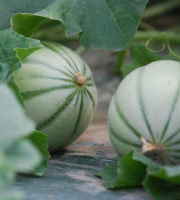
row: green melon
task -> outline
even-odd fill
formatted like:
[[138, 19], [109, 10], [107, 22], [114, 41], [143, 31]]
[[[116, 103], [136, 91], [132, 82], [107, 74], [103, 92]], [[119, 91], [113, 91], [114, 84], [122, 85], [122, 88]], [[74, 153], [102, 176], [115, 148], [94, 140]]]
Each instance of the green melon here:
[[67, 146], [77, 139], [84, 131], [87, 127], [91, 120], [97, 104], [97, 91], [90, 69], [84, 61], [70, 49], [59, 44], [45, 42], [47, 43], [43, 43], [45, 47], [34, 52], [30, 55], [22, 62], [22, 66], [14, 75], [16, 84], [23, 98], [26, 114], [37, 123], [37, 130], [46, 133], [48, 136], [49, 151], [53, 151]]
[[172, 164], [180, 163], [180, 63], [175, 61], [170, 61], [165, 60], [153, 62], [132, 72], [121, 82], [117, 91], [111, 100], [108, 117], [109, 123], [109, 133], [113, 145], [119, 155], [125, 154], [134, 149], [151, 156], [155, 156], [156, 160], [161, 163]]

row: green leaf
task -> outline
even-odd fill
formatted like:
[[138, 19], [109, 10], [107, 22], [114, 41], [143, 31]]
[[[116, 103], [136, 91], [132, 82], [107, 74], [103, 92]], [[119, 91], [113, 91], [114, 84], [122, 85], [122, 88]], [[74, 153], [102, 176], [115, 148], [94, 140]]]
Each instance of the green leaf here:
[[151, 62], [156, 61], [162, 59], [160, 58], [162, 57], [157, 54], [150, 51], [143, 45], [134, 45], [131, 52], [132, 57], [134, 61], [135, 61], [142, 66], [146, 65]]
[[149, 175], [145, 180], [143, 184], [147, 192], [151, 195], [154, 200], [179, 200], [180, 198], [180, 186], [174, 184], [168, 181], [165, 181], [159, 178], [157, 178], [153, 176]]
[[[23, 109], [10, 88], [6, 85], [1, 83], [0, 86], [0, 92], [1, 96], [0, 101], [0, 187], [6, 186], [12, 182], [14, 178], [16, 173], [20, 172], [27, 173], [31, 172], [38, 167], [42, 160], [41, 157], [40, 151], [38, 151], [32, 143], [28, 140], [27, 136], [29, 136], [34, 128], [34, 124], [24, 113]], [[39, 138], [39, 142], [43, 141], [43, 144], [39, 145], [40, 150], [43, 145], [45, 149], [45, 136], [41, 136], [41, 141]], [[43, 158], [43, 162], [48, 161]]]
[[164, 180], [169, 181], [173, 183], [178, 184], [180, 185], [180, 166], [163, 166], [162, 169], [154, 173], [151, 174], [156, 177]]
[[15, 178], [15, 176], [14, 171], [13, 171], [11, 166], [9, 165], [3, 152], [1, 150], [0, 153], [0, 191], [2, 187], [3, 188], [11, 184]]
[[24, 197], [23, 193], [17, 190], [10, 188], [6, 189], [1, 190], [0, 188], [0, 200], [20, 200], [24, 199]]
[[127, 75], [136, 69], [142, 66], [140, 65], [134, 61], [129, 63], [128, 63], [122, 66], [122, 69], [123, 77], [127, 76]]
[[34, 131], [33, 134], [31, 134], [28, 138], [38, 149], [42, 156], [42, 160], [40, 164], [38, 165], [34, 171], [35, 174], [40, 176], [43, 175], [43, 174], [47, 168], [47, 162], [50, 156], [49, 152], [48, 151], [47, 139], [47, 135], [43, 133], [36, 131]]
[[95, 175], [95, 176], [103, 178], [103, 180], [107, 188], [114, 189], [116, 188], [117, 176], [117, 172], [116, 167], [112, 166], [107, 164], [102, 170]]
[[151, 163], [152, 161], [140, 154], [135, 151], [132, 151], [125, 155], [118, 161], [116, 168], [110, 166], [106, 166], [98, 175], [103, 178], [103, 180], [108, 188], [115, 189], [115, 188], [126, 187], [141, 186], [142, 184], [142, 182], [146, 175], [146, 164], [147, 164], [153, 168], [153, 164]]
[[125, 77], [126, 76], [131, 72], [136, 69], [140, 67], [144, 66], [154, 61], [161, 60], [161, 56], [158, 55], [150, 51], [143, 45], [134, 45], [131, 50], [131, 56], [133, 60], [133, 62], [127, 64], [122, 67], [123, 76]]
[[117, 164], [117, 171], [118, 177], [117, 175], [118, 182], [116, 183], [116, 187], [128, 187], [137, 186], [141, 186], [142, 181], [145, 176], [146, 172], [146, 168], [145, 165], [138, 161], [133, 159], [133, 156], [134, 152], [130, 152], [130, 153], [122, 157], [118, 163]]
[[13, 167], [13, 170], [18, 172], [21, 173], [26, 173], [33, 172], [33, 171], [41, 161], [41, 155], [39, 151], [26, 139], [21, 140], [13, 143], [5, 152], [5, 157], [6, 155], [8, 165]]
[[0, 150], [4, 150], [10, 147], [17, 139], [30, 135], [35, 126], [33, 122], [25, 115], [23, 110], [20, 105], [20, 104], [11, 90], [4, 84], [0, 84], [0, 92], [1, 96], [0, 101]]
[[15, 48], [18, 52], [19, 49], [22, 49], [20, 54], [18, 55], [22, 58], [24, 58], [22, 51], [24, 48], [26, 56], [28, 55], [27, 53], [27, 49], [31, 49], [31, 52], [28, 53], [30, 53], [42, 47], [43, 46], [40, 42], [40, 41], [28, 38], [26, 38], [23, 36], [15, 32], [11, 29], [6, 29], [1, 31], [0, 32], [0, 53], [1, 51], [0, 58], [0, 81], [6, 81], [8, 82], [12, 77], [13, 72], [19, 68], [20, 68], [21, 64], [16, 54]]
[[135, 150], [134, 150], [132, 154], [132, 160], [137, 161], [141, 163], [145, 166], [146, 166], [147, 170], [148, 173], [152, 173], [160, 170], [161, 168], [162, 167], [153, 161], [153, 160], [146, 156]]
[[31, 14], [18, 14], [11, 18], [11, 27], [17, 32], [26, 36], [31, 36], [38, 27], [47, 19], [51, 19], [60, 21], [65, 27], [65, 34], [69, 37], [74, 35], [80, 33], [82, 45], [86, 48], [97, 48], [106, 49], [112, 51], [116, 51], [124, 49], [127, 49], [130, 45], [135, 34], [140, 21], [141, 15], [148, 1], [149, 0], [140, 0], [136, 1], [132, 0], [89, 0], [57, 0], [51, 4], [43, 10], [33, 15]]
[[161, 166], [156, 163], [152, 160], [146, 156], [134, 150], [123, 156], [118, 162], [116, 167], [114, 167], [107, 165], [103, 170], [98, 173], [98, 176], [102, 178], [105, 183], [106, 187], [112, 189], [126, 187], [140, 186], [144, 186], [147, 192], [151, 195], [153, 199], [158, 200], [180, 200], [180, 165], [176, 166]]
[[13, 78], [13, 74], [21, 65], [20, 60], [22, 60], [31, 53], [36, 50], [42, 47], [43, 46], [40, 42], [40, 41], [28, 38], [26, 38], [22, 35], [18, 34], [11, 29], [5, 29], [7, 30], [0, 31], [0, 53], [1, 51], [0, 58], [0, 82], [7, 82], [9, 86], [13, 89], [17, 97], [22, 104], [22, 99], [20, 95], [19, 94], [18, 89], [15, 84]]
[[0, 3], [0, 11], [1, 9], [0, 16], [0, 30], [5, 29], [10, 27], [10, 18], [15, 14], [20, 12], [23, 13], [34, 13], [39, 11], [43, 9], [55, 0], [19, 0], [17, 1], [19, 2], [12, 0], [1, 0]]
[[143, 185], [144, 187], [155, 200], [162, 200], [160, 199], [167, 200], [179, 200], [180, 198], [180, 166], [163, 166], [162, 168], [158, 170], [148, 174], [144, 181], [143, 180]]

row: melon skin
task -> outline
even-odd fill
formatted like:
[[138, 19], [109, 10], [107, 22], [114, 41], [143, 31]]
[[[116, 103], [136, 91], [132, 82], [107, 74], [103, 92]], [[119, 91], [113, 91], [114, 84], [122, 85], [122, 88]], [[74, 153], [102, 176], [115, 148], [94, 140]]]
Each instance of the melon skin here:
[[[20, 69], [16, 71], [14, 76], [15, 82], [22, 96], [26, 114], [37, 123], [37, 130], [46, 133], [48, 136], [48, 144], [50, 152], [64, 148], [76, 140], [85, 130], [90, 123], [97, 104], [97, 90], [92, 76], [92, 72], [84, 61], [70, 49], [62, 45], [48, 42], [43, 42], [44, 47], [32, 53], [23, 61]], [[74, 75], [79, 73], [81, 73], [88, 81], [83, 85], [78, 84]]]
[[180, 163], [180, 63], [175, 61], [167, 60], [162, 60], [153, 62], [143, 67], [136, 69], [123, 79], [118, 88], [111, 101], [108, 113], [109, 134], [112, 144], [119, 155], [123, 155], [134, 149], [141, 151], [142, 147], [141, 137], [145, 138], [147, 142], [155, 146], [161, 146], [163, 150], [159, 156], [161, 163], [172, 164]]

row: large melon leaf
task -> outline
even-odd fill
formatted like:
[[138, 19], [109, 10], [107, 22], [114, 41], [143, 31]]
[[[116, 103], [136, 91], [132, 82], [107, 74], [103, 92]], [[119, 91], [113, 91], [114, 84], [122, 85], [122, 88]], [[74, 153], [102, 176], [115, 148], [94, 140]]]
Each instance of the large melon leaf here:
[[43, 10], [35, 14], [18, 14], [11, 18], [11, 25], [13, 29], [17, 32], [26, 36], [31, 36], [44, 20], [49, 19], [61, 21], [65, 28], [66, 36], [71, 36], [81, 32], [81, 41], [82, 45], [86, 48], [97, 48], [106, 49], [111, 51], [115, 51], [125, 49], [129, 47], [134, 36], [141, 18], [141, 15], [148, 1], [149, 0], [137, 0], [139, 1], [131, 0], [88, 0], [57, 0], [48, 6]]

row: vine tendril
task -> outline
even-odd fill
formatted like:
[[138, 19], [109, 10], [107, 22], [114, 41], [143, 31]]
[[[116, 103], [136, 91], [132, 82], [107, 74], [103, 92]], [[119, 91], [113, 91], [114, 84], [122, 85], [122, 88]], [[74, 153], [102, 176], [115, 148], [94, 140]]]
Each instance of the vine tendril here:
[[[149, 38], [145, 45], [148, 50], [154, 53], [158, 53], [163, 51], [166, 47], [166, 45], [168, 49], [170, 54], [174, 56], [180, 60], [180, 56], [173, 51], [170, 46], [167, 34], [168, 33], [163, 32], [156, 34]], [[151, 43], [153, 39], [157, 37], [160, 37], [158, 36], [162, 36], [162, 41], [164, 38], [164, 42], [162, 43], [162, 47], [158, 50], [153, 50], [153, 49], [149, 47], [150, 41]]]

